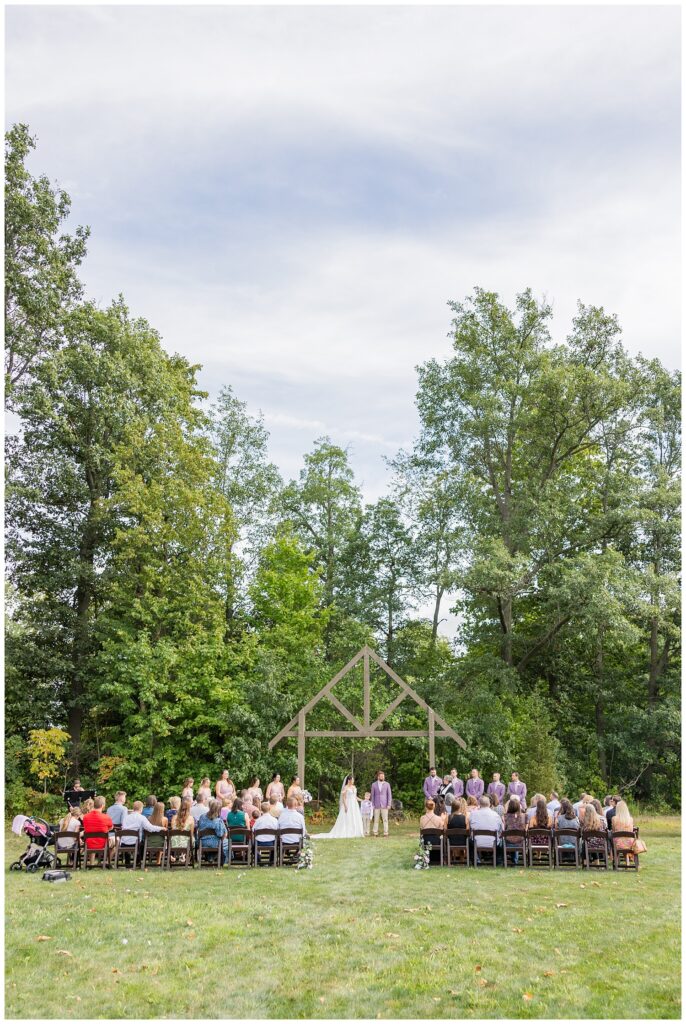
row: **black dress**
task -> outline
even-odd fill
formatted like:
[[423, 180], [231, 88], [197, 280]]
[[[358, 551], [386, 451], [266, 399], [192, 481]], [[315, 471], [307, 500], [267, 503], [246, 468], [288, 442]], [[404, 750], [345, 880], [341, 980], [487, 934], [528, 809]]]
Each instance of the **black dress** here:
[[[467, 829], [466, 819], [464, 814], [454, 814], [449, 818], [448, 825], [448, 829]], [[449, 837], [450, 845], [462, 846], [466, 846], [466, 836], [464, 837]]]

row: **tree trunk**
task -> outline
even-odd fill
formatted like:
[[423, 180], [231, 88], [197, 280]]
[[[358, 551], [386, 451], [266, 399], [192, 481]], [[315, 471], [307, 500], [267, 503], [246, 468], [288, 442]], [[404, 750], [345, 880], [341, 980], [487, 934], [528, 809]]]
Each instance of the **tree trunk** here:
[[90, 614], [93, 597], [93, 573], [96, 542], [95, 501], [91, 500], [79, 548], [78, 581], [74, 601], [76, 617], [72, 649], [72, 682], [68, 713], [68, 729], [72, 745], [72, 760], [75, 773], [79, 771], [85, 680], [87, 676], [90, 634]]
[[502, 632], [500, 651], [501, 658], [510, 669], [513, 665], [512, 650], [512, 629], [513, 617], [512, 598], [504, 599], [498, 598], [498, 608]]
[[437, 585], [432, 623], [432, 634], [431, 632], [432, 645], [435, 645], [437, 638], [437, 632], [440, 619], [440, 610], [444, 589], [441, 585]]

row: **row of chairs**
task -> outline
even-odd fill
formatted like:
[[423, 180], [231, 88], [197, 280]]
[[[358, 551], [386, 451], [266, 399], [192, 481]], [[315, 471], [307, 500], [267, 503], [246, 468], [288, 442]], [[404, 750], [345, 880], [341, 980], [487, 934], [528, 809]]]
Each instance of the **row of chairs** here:
[[[114, 846], [109, 845], [110, 834], [105, 832], [56, 832], [55, 837], [55, 855], [73, 870], [97, 866], [103, 868], [158, 866], [164, 868], [207, 866], [219, 868], [222, 864], [222, 843], [208, 845], [202, 841], [210, 837], [218, 838], [212, 829], [201, 829], [195, 838], [187, 831], [171, 829], [163, 833], [145, 833], [142, 842], [138, 830], [124, 830], [114, 827]], [[298, 863], [304, 840], [303, 828], [261, 829], [258, 835], [267, 842], [257, 842], [249, 830], [236, 826], [227, 828], [228, 854], [226, 861], [229, 867], [288, 866]], [[105, 840], [101, 849], [88, 848], [87, 841], [93, 839]]]
[[[438, 866], [498, 866], [500, 850], [502, 867], [552, 868], [577, 870], [581, 868], [608, 870], [611, 858], [613, 869], [639, 870], [639, 855], [617, 844], [617, 840], [634, 839], [638, 837], [638, 826], [631, 832], [580, 831], [571, 829], [511, 829], [499, 834], [493, 829], [422, 829], [419, 834], [425, 845], [431, 845], [431, 852], [438, 854]], [[478, 845], [478, 861], [476, 855]]]

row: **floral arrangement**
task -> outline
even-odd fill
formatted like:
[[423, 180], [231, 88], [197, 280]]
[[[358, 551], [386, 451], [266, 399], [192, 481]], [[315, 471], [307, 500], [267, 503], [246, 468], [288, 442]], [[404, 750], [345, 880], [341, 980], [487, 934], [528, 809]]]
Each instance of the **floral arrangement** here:
[[296, 870], [305, 869], [303, 868], [310, 869], [313, 867], [314, 857], [314, 849], [312, 844], [309, 839], [306, 838], [300, 851], [298, 862], [296, 866]]
[[432, 848], [431, 842], [426, 844], [420, 838], [418, 846], [418, 851], [414, 856], [414, 868], [417, 870], [428, 869], [430, 861], [430, 852]]
[[312, 801], [312, 794], [307, 790], [303, 790], [303, 795], [302, 793], [304, 803], [308, 803]]

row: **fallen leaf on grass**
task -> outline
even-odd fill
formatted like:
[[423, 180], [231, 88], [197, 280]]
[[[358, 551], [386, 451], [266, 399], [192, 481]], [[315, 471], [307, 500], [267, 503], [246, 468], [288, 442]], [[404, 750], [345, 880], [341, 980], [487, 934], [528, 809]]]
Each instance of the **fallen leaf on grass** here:
[[440, 997], [432, 997], [434, 1002], [439, 1002], [441, 1001]]
[[325, 1001], [325, 997], [321, 996], [319, 998], [320, 1003], [324, 1003]]
[[583, 883], [581, 883], [580, 886], [581, 889], [585, 889], [586, 887], [587, 886]]
[[186, 925], [190, 927], [194, 926], [193, 925], [193, 923], [191, 919], [187, 919], [186, 921]]
[[122, 973], [118, 968], [114, 967], [111, 969], [111, 973], [114, 974], [120, 974]]
[[480, 978], [479, 980], [478, 978], [478, 985], [483, 988], [487, 987], [493, 984], [493, 983], [484, 978]]
[[593, 880], [591, 884], [595, 887], [601, 887], [601, 883], [597, 881]]
[[35, 938], [37, 942], [49, 941], [53, 938], [52, 937], [47, 935], [40, 935]]
[[67, 950], [63, 949], [60, 949], [56, 951], [57, 954], [61, 954], [69, 957], [73, 957], [73, 953]]
[[545, 977], [550, 977], [555, 976], [556, 972], [552, 970], [550, 970], [543, 972], [543, 973]]
[[555, 904], [556, 908], [564, 908], [568, 907], [568, 904], [563, 902], [561, 902]]
[[556, 947], [554, 949], [555, 954], [559, 955], [557, 956], [561, 956], [563, 955], [560, 949]]
[[475, 967], [475, 972], [479, 973], [482, 969], [482, 966], [479, 964], [478, 963]]
[[386, 937], [391, 938], [398, 938], [401, 936], [397, 933], [390, 932], [386, 933], [385, 932]]
[[515, 933], [519, 934], [523, 933], [523, 929], [521, 928], [515, 927], [511, 930]]
[[195, 938], [196, 937], [196, 933], [193, 931], [192, 931], [187, 934], [187, 938], [191, 940]]
[[533, 998], [533, 994], [529, 992], [525, 992], [522, 996], [523, 1000], [527, 1001], [531, 1001]]

